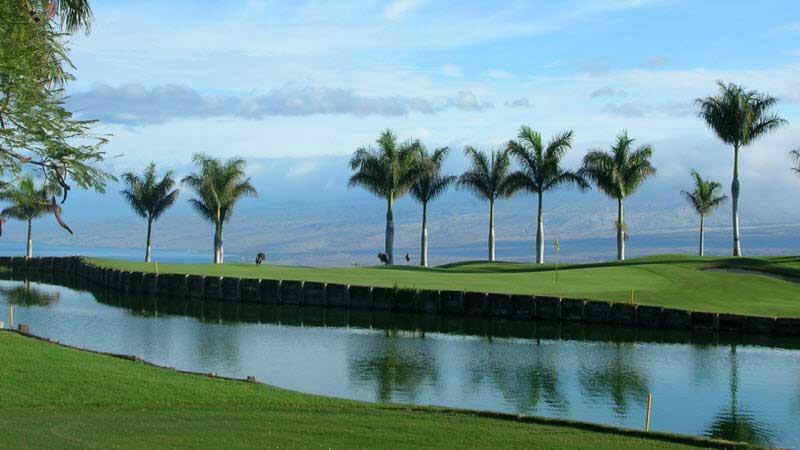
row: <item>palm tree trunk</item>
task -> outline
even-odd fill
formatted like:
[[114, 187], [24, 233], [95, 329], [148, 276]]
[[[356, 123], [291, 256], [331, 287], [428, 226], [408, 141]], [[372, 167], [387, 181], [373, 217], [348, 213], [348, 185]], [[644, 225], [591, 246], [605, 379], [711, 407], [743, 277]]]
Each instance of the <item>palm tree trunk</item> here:
[[537, 227], [536, 246], [537, 250], [536, 263], [539, 264], [544, 264], [544, 236], [543, 215], [542, 198], [543, 194], [540, 192], [538, 195], [538, 204]]
[[739, 146], [734, 144], [734, 164], [733, 177], [731, 189], [732, 197], [732, 213], [733, 235], [733, 256], [742, 256], [740, 240], [738, 205], [740, 188], [738, 163], [739, 157]]
[[387, 264], [392, 266], [394, 262], [393, 257], [394, 229], [393, 214], [393, 195], [390, 193], [387, 199], [386, 227], [385, 234], [385, 252], [387, 256]]
[[32, 219], [28, 218], [27, 236], [27, 240], [26, 259], [28, 259], [32, 258]]
[[421, 243], [421, 254], [420, 263], [422, 267], [428, 267], [428, 241], [427, 218], [427, 202], [423, 202], [423, 215], [422, 220]]
[[495, 240], [494, 217], [494, 199], [490, 199], [490, 213], [489, 226], [488, 249], [488, 257], [489, 261], [494, 262], [495, 260]]
[[617, 232], [617, 259], [621, 261], [625, 260], [625, 242], [624, 219], [624, 206], [623, 199], [619, 197], [618, 202], [618, 209]]
[[704, 216], [702, 213], [700, 216], [700, 230], [699, 251], [699, 256], [704, 256]]
[[146, 247], [145, 262], [150, 264], [151, 260], [151, 238], [152, 218], [148, 217], [147, 228]]
[[219, 262], [219, 229], [220, 227], [218, 223], [215, 223], [215, 228], [213, 245], [214, 249], [214, 255], [213, 260], [214, 264], [220, 263]]
[[224, 224], [220, 222], [219, 229], [219, 233], [218, 248], [219, 246], [218, 255], [219, 253], [218, 262], [220, 264], [224, 263], [224, 247], [223, 243], [224, 239], [224, 228], [223, 230]]

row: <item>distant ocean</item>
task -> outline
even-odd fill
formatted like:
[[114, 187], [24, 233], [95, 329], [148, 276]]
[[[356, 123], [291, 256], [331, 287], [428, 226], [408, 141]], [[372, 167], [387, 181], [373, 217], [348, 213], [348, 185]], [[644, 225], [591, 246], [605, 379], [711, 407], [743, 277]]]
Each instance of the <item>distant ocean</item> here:
[[[376, 253], [369, 251], [335, 249], [297, 252], [271, 252], [267, 249], [240, 249], [231, 244], [226, 251], [226, 262], [252, 262], [259, 251], [266, 251], [268, 263], [287, 265], [326, 266], [359, 266], [379, 264]], [[698, 233], [682, 232], [633, 236], [627, 243], [627, 254], [629, 258], [657, 254], [696, 254]], [[800, 235], [799, 228], [784, 228], [775, 232], [744, 230], [742, 240], [745, 255], [800, 255]], [[559, 262], [588, 262], [614, 259], [616, 254], [616, 242], [613, 235], [606, 238], [564, 239], [560, 241]], [[144, 248], [85, 247], [38, 244], [34, 241], [34, 256], [52, 256], [81, 255], [138, 261], [143, 259]], [[437, 265], [466, 260], [481, 260], [486, 258], [486, 242], [477, 242], [455, 246], [436, 246], [434, 241], [429, 250], [431, 264]], [[503, 240], [497, 242], [497, 260], [531, 262], [534, 254], [534, 240]], [[153, 248], [153, 261], [168, 263], [198, 263], [211, 262], [211, 248], [207, 252], [171, 249]], [[731, 255], [731, 238], [729, 230], [706, 232], [706, 255]], [[419, 260], [419, 249], [415, 247], [395, 247], [396, 264], [417, 264]], [[0, 254], [7, 256], [24, 256], [25, 242], [13, 241], [0, 241]], [[548, 238], [546, 245], [546, 262], [555, 262], [554, 242]], [[404, 261], [406, 253], [410, 256], [411, 262]]]

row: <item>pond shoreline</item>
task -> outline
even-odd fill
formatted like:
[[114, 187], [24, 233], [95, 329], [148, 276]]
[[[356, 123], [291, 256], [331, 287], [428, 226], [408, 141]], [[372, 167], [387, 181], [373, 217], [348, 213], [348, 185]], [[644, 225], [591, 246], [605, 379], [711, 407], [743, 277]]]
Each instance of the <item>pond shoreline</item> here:
[[0, 266], [22, 273], [56, 273], [87, 280], [95, 285], [124, 294], [137, 294], [167, 298], [275, 305], [305, 306], [475, 317], [488, 317], [504, 319], [562, 321], [662, 329], [715, 331], [782, 336], [800, 336], [800, 318], [751, 316], [723, 313], [694, 311], [626, 303], [528, 295], [512, 295], [495, 293], [404, 289], [289, 280], [255, 279], [216, 276], [165, 274], [119, 270], [95, 265], [83, 258], [77, 257], [30, 258], [0, 257]]
[[[424, 413], [435, 412], [441, 414], [455, 414], [520, 423], [545, 425], [631, 437], [641, 438], [705, 448], [726, 449], [738, 450], [760, 448], [752, 444], [735, 442], [681, 434], [653, 431], [646, 431], [589, 422], [516, 414], [446, 407], [424, 406], [391, 403], [390, 405], [407, 411]], [[279, 390], [292, 391], [265, 383], [249, 377], [245, 379], [221, 376], [216, 374], [183, 370], [159, 365], [145, 360], [138, 356], [124, 354], [103, 352], [63, 343], [59, 341], [16, 330], [0, 329], [0, 332], [21, 336], [65, 349], [94, 354], [141, 364], [157, 369], [174, 372], [188, 376], [196, 376], [242, 383], [255, 384]]]

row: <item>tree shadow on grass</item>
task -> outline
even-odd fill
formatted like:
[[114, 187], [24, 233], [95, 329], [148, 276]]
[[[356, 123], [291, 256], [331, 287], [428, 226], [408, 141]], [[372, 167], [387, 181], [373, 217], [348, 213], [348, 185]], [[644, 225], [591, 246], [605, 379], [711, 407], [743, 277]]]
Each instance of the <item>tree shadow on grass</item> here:
[[[785, 264], [800, 263], [800, 257], [795, 256], [762, 258], [752, 258], [730, 257], [719, 258], [709, 257], [705, 258], [683, 255], [663, 255], [665, 256], [639, 258], [623, 261], [607, 261], [584, 264], [566, 264], [557, 266], [559, 271], [564, 271], [616, 267], [672, 266], [679, 265], [685, 268], [696, 270], [702, 270], [711, 268], [722, 269], [736, 269], [757, 271], [791, 277], [800, 277], [800, 268], [789, 267]], [[506, 262], [467, 261], [430, 268], [425, 268], [417, 266], [375, 266], [377, 270], [404, 272], [415, 272], [431, 274], [513, 274], [551, 272], [557, 267], [553, 264], [537, 265], [526, 263]]]
[[[534, 273], [555, 271], [555, 264], [537, 265], [525, 263], [507, 262], [467, 261], [429, 268], [402, 266], [388, 266], [374, 267], [381, 270], [417, 272], [444, 274], [491, 274], [514, 273]], [[652, 259], [646, 258], [623, 261], [607, 261], [583, 264], [559, 264], [558, 271], [576, 270], [609, 267], [629, 267], [659, 265], [688, 264], [712, 264], [719, 263], [719, 259], [706, 261], [697, 258], [675, 255], [661, 259]]]

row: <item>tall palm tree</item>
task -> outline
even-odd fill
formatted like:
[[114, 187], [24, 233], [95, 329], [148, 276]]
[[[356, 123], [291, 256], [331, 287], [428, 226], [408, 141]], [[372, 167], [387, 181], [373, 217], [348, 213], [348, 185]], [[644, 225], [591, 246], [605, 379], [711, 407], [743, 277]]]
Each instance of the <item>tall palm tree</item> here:
[[700, 227], [699, 256], [704, 256], [704, 218], [720, 205], [727, 200], [727, 195], [717, 195], [717, 191], [721, 188], [721, 184], [713, 181], [704, 180], [697, 171], [693, 170], [691, 172], [695, 186], [694, 191], [690, 192], [684, 191], [681, 192], [684, 198], [691, 204], [693, 208], [700, 216]]
[[31, 177], [24, 177], [20, 181], [18, 186], [14, 187], [6, 185], [4, 190], [0, 192], [0, 200], [9, 201], [11, 205], [0, 212], [0, 216], [4, 219], [11, 218], [27, 222], [27, 238], [26, 259], [32, 258], [32, 221], [52, 211], [53, 206], [49, 200], [48, 202], [46, 189], [36, 187]]
[[178, 189], [172, 189], [175, 184], [172, 171], [168, 171], [160, 181], [156, 177], [156, 168], [155, 163], [150, 163], [141, 176], [129, 171], [123, 174], [123, 180], [128, 188], [120, 192], [131, 206], [135, 213], [147, 220], [147, 231], [145, 261], [147, 263], [151, 262], [151, 237], [152, 223], [158, 219], [166, 210], [174, 204], [180, 194]]
[[792, 170], [793, 171], [799, 175], [800, 175], [800, 149], [790, 151], [790, 155], [796, 167], [793, 167]]
[[450, 150], [446, 147], [436, 149], [432, 154], [422, 143], [416, 142], [413, 144], [418, 154], [418, 161], [420, 169], [420, 173], [416, 181], [411, 188], [411, 195], [422, 204], [423, 209], [421, 239], [421, 249], [420, 266], [428, 267], [428, 241], [427, 218], [427, 207], [428, 203], [443, 194], [450, 185], [458, 178], [451, 175], [441, 175], [442, 165]]
[[257, 191], [250, 182], [250, 178], [246, 177], [245, 170], [246, 161], [240, 158], [232, 158], [225, 161], [202, 154], [194, 154], [193, 161], [199, 169], [199, 173], [193, 173], [183, 178], [182, 182], [191, 188], [198, 197], [188, 200], [193, 207], [202, 217], [215, 224], [214, 245], [214, 263], [224, 263], [223, 234], [224, 224], [230, 220], [234, 206], [242, 198], [246, 196], [257, 197]]
[[412, 143], [404, 144], [398, 143], [397, 136], [390, 130], [385, 130], [376, 141], [377, 149], [362, 147], [356, 150], [349, 164], [354, 173], [349, 180], [349, 187], [360, 186], [378, 196], [386, 199], [387, 205], [385, 239], [385, 252], [389, 266], [394, 263], [393, 254], [394, 232], [393, 207], [394, 201], [406, 193], [419, 175], [419, 169], [417, 153]]
[[573, 132], [567, 131], [554, 137], [545, 145], [540, 134], [527, 126], [521, 126], [517, 141], [510, 141], [508, 145], [509, 152], [519, 161], [521, 169], [509, 175], [509, 188], [511, 192], [522, 190], [536, 194], [538, 198], [537, 229], [536, 244], [536, 262], [541, 265], [544, 261], [543, 193], [564, 184], [573, 184], [583, 189], [588, 189], [589, 185], [579, 174], [562, 168], [560, 164], [565, 154], [571, 147]]
[[632, 145], [635, 139], [628, 137], [627, 131], [623, 131], [617, 138], [616, 144], [611, 147], [611, 152], [596, 150], [588, 152], [584, 157], [582, 167], [578, 174], [594, 182], [600, 191], [618, 202], [618, 216], [616, 224], [617, 234], [617, 260], [625, 260], [626, 225], [624, 219], [624, 202], [627, 197], [633, 194], [646, 179], [656, 173], [656, 169], [652, 166], [650, 161], [653, 151], [652, 147], [648, 145], [641, 146], [634, 150]]
[[493, 151], [489, 154], [479, 151], [469, 146], [465, 148], [465, 155], [470, 159], [471, 167], [459, 177], [458, 186], [472, 192], [480, 198], [488, 200], [490, 204], [488, 248], [488, 261], [495, 261], [495, 243], [494, 212], [495, 202], [498, 198], [507, 197], [511, 194], [509, 187], [510, 154], [507, 149]]
[[777, 103], [777, 99], [753, 90], [747, 90], [741, 86], [733, 83], [726, 83], [719, 81], [719, 95], [696, 99], [696, 104], [700, 107], [699, 115], [724, 143], [732, 145], [734, 150], [734, 159], [733, 176], [731, 188], [733, 233], [733, 256], [742, 256], [739, 225], [739, 195], [740, 191], [739, 170], [739, 153], [742, 148], [750, 144], [760, 137], [786, 123], [784, 119], [770, 112], [771, 108]]

